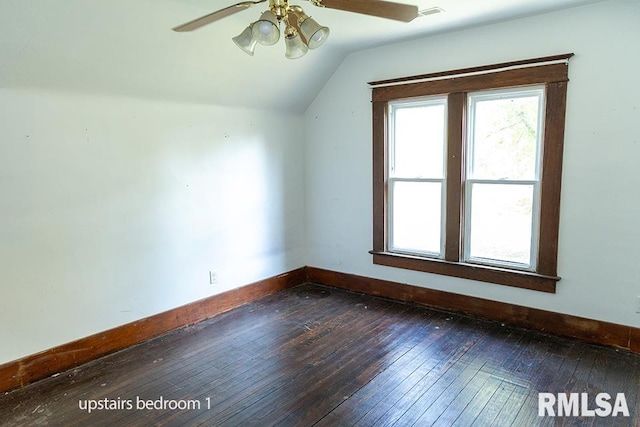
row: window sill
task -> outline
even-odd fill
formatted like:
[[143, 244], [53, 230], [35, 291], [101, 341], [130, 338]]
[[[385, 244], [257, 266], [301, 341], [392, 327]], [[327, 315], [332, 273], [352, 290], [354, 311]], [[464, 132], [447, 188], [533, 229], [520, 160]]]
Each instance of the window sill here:
[[551, 293], [556, 293], [556, 284], [560, 277], [544, 275], [538, 273], [479, 265], [424, 258], [415, 256], [388, 252], [370, 251], [373, 256], [374, 264], [444, 275], [479, 281]]

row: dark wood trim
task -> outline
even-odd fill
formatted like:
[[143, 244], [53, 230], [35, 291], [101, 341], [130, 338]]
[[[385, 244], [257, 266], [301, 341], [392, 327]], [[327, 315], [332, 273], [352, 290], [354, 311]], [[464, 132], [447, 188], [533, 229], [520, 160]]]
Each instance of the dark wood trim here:
[[450, 76], [472, 73], [486, 72], [489, 71], [512, 67], [522, 66], [568, 59], [575, 55], [572, 53], [535, 58], [501, 63], [482, 66], [459, 69], [447, 71], [405, 77], [369, 82], [368, 84], [372, 86], [395, 84], [405, 82]]
[[578, 339], [586, 342], [614, 347], [640, 353], [640, 328], [584, 318], [567, 314], [553, 312], [474, 297], [383, 280], [311, 267], [307, 267], [308, 281], [356, 292], [388, 298], [394, 300], [421, 305], [507, 323], [511, 325], [539, 331], [554, 335]]
[[533, 272], [498, 268], [489, 266], [435, 259], [431, 259], [415, 256], [389, 252], [372, 252], [374, 264], [444, 275], [526, 289], [551, 293], [556, 293], [556, 285], [560, 278], [556, 276], [548, 276]]
[[455, 262], [461, 259], [461, 237], [462, 211], [460, 202], [463, 198], [462, 186], [463, 180], [462, 160], [465, 137], [464, 132], [464, 124], [467, 98], [466, 93], [458, 92], [449, 95], [447, 101], [447, 168], [446, 173], [445, 242], [445, 260]]
[[579, 339], [583, 341], [625, 349], [640, 354], [640, 328], [626, 326], [473, 297], [372, 278], [311, 267], [304, 267], [152, 316], [7, 363], [0, 365], [0, 392], [11, 390], [78, 366], [106, 355], [140, 343], [179, 328], [193, 324], [227, 311], [259, 298], [309, 281], [348, 290], [470, 315], [503, 322], [556, 335]]
[[386, 148], [388, 108], [388, 103], [384, 102], [372, 102], [373, 124], [373, 175], [373, 246], [374, 250], [383, 250], [386, 246], [386, 232], [387, 228], [385, 223], [386, 219], [387, 194], [386, 183], [387, 179], [386, 174], [388, 157], [386, 153]]
[[[574, 54], [565, 54], [555, 56], [455, 71], [446, 74], [446, 78], [426, 81], [411, 81], [390, 86], [374, 87], [372, 91], [373, 113], [373, 254], [373, 263], [377, 264], [469, 279], [547, 292], [555, 292], [558, 279], [557, 264], [559, 228], [560, 193], [568, 68], [567, 61], [552, 63], [548, 61], [566, 60]], [[538, 235], [537, 262], [534, 273], [506, 267], [500, 268], [462, 261], [465, 199], [464, 168], [467, 91], [537, 85], [546, 85], [545, 122], [541, 172], [540, 217]], [[389, 101], [447, 94], [447, 168], [445, 208], [444, 260], [388, 252], [388, 183], [386, 175], [388, 169], [387, 110]], [[491, 70], [484, 74], [463, 74], [480, 70]], [[523, 64], [531, 65], [523, 68], [507, 68]]]
[[631, 328], [630, 335], [630, 348], [629, 348], [632, 352], [640, 354], [640, 328]]
[[493, 72], [494, 73], [449, 78], [424, 82], [408, 83], [399, 85], [372, 88], [372, 101], [377, 102], [444, 94], [455, 92], [465, 92], [499, 88], [504, 88], [528, 85], [545, 84], [556, 82], [568, 81], [568, 65], [565, 63], [555, 64]]
[[562, 172], [567, 85], [566, 81], [548, 84], [546, 88], [546, 116], [542, 160], [541, 193], [541, 202], [538, 259], [538, 271], [544, 274], [557, 275], [557, 263]]
[[280, 275], [263, 280], [164, 312], [65, 344], [42, 352], [0, 365], [0, 392], [11, 390], [78, 366], [106, 355], [140, 343], [179, 328], [193, 324], [227, 311], [254, 300], [290, 287], [306, 282], [306, 268], [303, 267]]

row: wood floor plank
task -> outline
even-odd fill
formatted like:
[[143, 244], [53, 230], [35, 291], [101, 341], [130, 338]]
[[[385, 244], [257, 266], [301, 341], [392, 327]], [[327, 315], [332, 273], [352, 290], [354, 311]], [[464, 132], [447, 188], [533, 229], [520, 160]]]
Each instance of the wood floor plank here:
[[[537, 336], [529, 336], [530, 340], [526, 340], [521, 352], [514, 358], [512, 363], [508, 364], [507, 375], [503, 377], [503, 384], [512, 390], [507, 400], [501, 407], [491, 402], [480, 415], [476, 421], [480, 425], [514, 425], [517, 415], [528, 398], [530, 390], [538, 372], [543, 371], [551, 355], [551, 348], [554, 348], [554, 343]], [[528, 408], [532, 411], [538, 408]]]
[[[151, 375], [146, 375], [143, 382], [139, 379], [136, 385], [137, 395], [150, 398], [156, 395], [167, 395], [168, 388], [176, 385], [178, 389], [187, 387], [181, 387], [182, 383], [189, 382], [189, 393], [199, 392], [193, 387], [196, 382], [192, 378], [203, 378], [208, 387], [212, 385], [217, 386], [226, 381], [230, 381], [228, 374], [223, 375], [211, 382], [211, 377], [214, 372], [225, 372], [216, 366], [210, 366], [203, 358], [209, 358], [217, 362], [223, 362], [227, 359], [224, 355], [208, 354], [202, 355], [198, 352], [194, 351], [188, 346], [189, 355], [187, 360], [191, 359], [191, 363], [183, 364], [184, 355], [178, 355], [175, 366], [166, 370], [174, 375], [168, 375], [164, 372], [158, 372], [154, 369]], [[241, 340], [248, 345], [253, 345], [259, 337], [252, 335]], [[250, 353], [242, 350], [241, 354], [235, 354], [234, 360], [241, 360], [249, 354], [256, 356], [257, 352]], [[241, 384], [251, 377], [251, 372], [240, 378], [234, 377], [230, 378]], [[116, 382], [118, 389], [112, 390], [112, 394], [128, 387], [130, 384]], [[244, 371], [234, 370], [232, 372], [243, 374]], [[165, 355], [164, 361], [172, 358]], [[129, 418], [135, 417], [135, 414], [130, 414]], [[229, 364], [222, 364], [228, 369]], [[188, 367], [194, 367], [187, 371]], [[239, 337], [233, 336], [234, 340]]]
[[[232, 397], [221, 403], [214, 402], [219, 412], [210, 421], [221, 423], [243, 411], [243, 408], [250, 408], [255, 406], [256, 402], [274, 395], [279, 396], [282, 391], [308, 380], [310, 375], [317, 371], [316, 365], [322, 363], [323, 358], [327, 358], [335, 352], [348, 347], [344, 335], [341, 339], [335, 332], [345, 328], [340, 325], [350, 325], [363, 331], [372, 324], [363, 320], [361, 315], [361, 310], [374, 309], [378, 306], [388, 306], [390, 302], [380, 301], [374, 301], [368, 306], [361, 304], [355, 304], [344, 315], [334, 317], [323, 322], [326, 327], [320, 331], [317, 327], [304, 329], [307, 332], [294, 341], [284, 343], [278, 352], [288, 354], [287, 370], [278, 375], [269, 375], [263, 383], [252, 377], [253, 389], [243, 389], [242, 386], [248, 382], [238, 382], [232, 386], [235, 390], [231, 393]], [[225, 389], [226, 393], [229, 393], [229, 389]]]
[[[455, 404], [451, 404], [446, 407], [434, 424], [445, 426], [458, 425], [468, 425], [472, 423], [488, 402], [502, 382], [502, 371], [509, 370], [508, 366], [515, 361], [524, 348], [522, 341], [525, 336], [521, 331], [509, 329], [493, 330], [493, 340], [486, 340], [484, 352], [493, 356], [484, 358], [485, 363], [472, 383], [463, 388], [455, 400]], [[498, 359], [492, 355], [501, 355]]]
[[[640, 356], [475, 319], [307, 283], [276, 293], [208, 320], [171, 333], [28, 386], [0, 396], [0, 426], [66, 425], [83, 426], [322, 426], [503, 426], [600, 425], [627, 426], [640, 425]], [[559, 393], [586, 392], [593, 398], [598, 392], [626, 393], [631, 417], [601, 420], [585, 417], [537, 417], [539, 392]], [[133, 401], [198, 403], [200, 407], [184, 408], [82, 409], [82, 403], [104, 401]]]
[[427, 372], [432, 369], [433, 365], [429, 363], [430, 355], [437, 352], [436, 348], [444, 341], [448, 333], [455, 329], [447, 329], [436, 325], [439, 320], [443, 320], [446, 315], [438, 314], [438, 316], [425, 317], [422, 323], [423, 327], [418, 341], [413, 344], [412, 348], [390, 364], [388, 368], [381, 372], [339, 405], [317, 425], [333, 425], [333, 420], [338, 420], [355, 422], [376, 406], [390, 394], [394, 392], [399, 384], [397, 379], [403, 379], [416, 374], [421, 370]]
[[[295, 349], [301, 346], [305, 351], [300, 353], [305, 357], [295, 362], [306, 368], [308, 361], [329, 350], [333, 349], [331, 341], [326, 339], [328, 334], [315, 328], [309, 327], [310, 322], [304, 322], [293, 326], [300, 333], [280, 339], [274, 337], [267, 352], [255, 353], [262, 360], [255, 360], [262, 367], [258, 373], [249, 365], [245, 367], [240, 376], [232, 374], [225, 377], [226, 382], [215, 384], [216, 388], [225, 392], [209, 396], [211, 406], [216, 408], [216, 415], [210, 419], [211, 423], [222, 422], [227, 418], [247, 407], [251, 407], [255, 399], [259, 400], [262, 396], [272, 394], [280, 388], [294, 381], [291, 370], [283, 371], [281, 367], [280, 355], [284, 353], [295, 356]], [[340, 312], [321, 320], [326, 327], [325, 331], [331, 331], [339, 324], [350, 324], [356, 320], [358, 312], [354, 310], [345, 311], [344, 305]], [[389, 302], [378, 300], [371, 304], [389, 305]], [[205, 383], [204, 390], [200, 387], [199, 392], [205, 392], [208, 387]], [[289, 362], [293, 362], [296, 357], [290, 357]]]
[[[416, 328], [416, 323], [421, 317], [414, 310], [413, 314], [402, 319], [391, 319], [393, 323], [401, 324], [402, 328], [394, 330], [382, 338], [379, 334], [375, 340], [369, 339], [365, 347], [360, 349], [350, 357], [340, 363], [341, 367], [334, 374], [340, 374], [342, 378], [336, 381], [344, 385], [337, 389], [326, 386], [331, 382], [332, 374], [317, 382], [309, 391], [313, 399], [308, 400], [302, 405], [288, 405], [287, 409], [288, 415], [284, 418], [275, 421], [279, 423], [298, 425], [304, 420], [319, 419], [348, 399], [365, 385], [375, 379], [379, 373], [387, 369], [410, 351], [413, 340], [421, 331], [420, 327]], [[414, 319], [408, 323], [404, 320]]]
[[[517, 354], [518, 346], [512, 345], [512, 341], [506, 340], [501, 331], [493, 331], [476, 345], [483, 356], [481, 358], [483, 365], [468, 382], [458, 380], [423, 413], [417, 422], [420, 425], [430, 425], [434, 424], [445, 425], [452, 425], [491, 376], [495, 378], [499, 368], [503, 366], [506, 361], [515, 360], [512, 355]], [[485, 358], [488, 351], [503, 354], [502, 362], [498, 365], [494, 360]]]
[[532, 386], [529, 395], [524, 401], [517, 414], [514, 420], [514, 425], [546, 425], [548, 420], [552, 420], [551, 426], [562, 423], [562, 419], [551, 418], [541, 419], [538, 415], [538, 405], [539, 393], [557, 393], [566, 392], [565, 387], [567, 382], [576, 369], [579, 359], [583, 352], [583, 346], [572, 341], [567, 341], [562, 346], [563, 350], [560, 356], [555, 358], [550, 357], [543, 370], [534, 374], [531, 379]]
[[[289, 371], [283, 372], [280, 386], [285, 387], [305, 383], [307, 378], [315, 371], [317, 366], [325, 366], [343, 351], [349, 351], [350, 338], [346, 333], [344, 325], [350, 324], [358, 331], [362, 338], [371, 333], [375, 334], [372, 329], [375, 325], [359, 316], [361, 308], [355, 308], [350, 312], [351, 318], [337, 317], [326, 323], [327, 328], [315, 328], [310, 330], [291, 346], [286, 346], [284, 351], [291, 356], [287, 366]], [[252, 405], [262, 397], [253, 392], [249, 398]], [[299, 392], [295, 390], [289, 393], [299, 396]]]
[[[304, 370], [294, 378], [294, 385], [306, 384], [302, 390], [290, 386], [283, 396], [284, 400], [284, 412], [290, 412], [294, 410], [294, 406], [301, 404], [303, 396], [312, 393], [314, 387], [323, 387], [325, 383], [331, 381], [336, 374], [342, 372], [347, 364], [355, 362], [354, 370], [362, 365], [366, 366], [366, 362], [362, 356], [382, 345], [387, 340], [391, 340], [399, 336], [403, 329], [411, 333], [414, 328], [408, 327], [399, 328], [395, 326], [402, 317], [390, 318], [384, 315], [385, 310], [382, 306], [378, 312], [380, 321], [373, 324], [362, 317], [357, 321], [331, 328], [331, 334], [322, 338], [333, 346], [332, 351], [308, 361], [306, 357], [301, 360], [302, 364], [298, 365], [297, 370]], [[264, 400], [254, 405], [252, 409], [236, 416], [230, 420], [239, 423], [247, 417], [252, 418], [251, 414], [268, 414], [273, 405], [269, 400]], [[368, 313], [377, 312], [376, 307], [368, 306]], [[300, 354], [304, 355], [308, 354], [309, 350], [305, 348]], [[386, 331], [391, 325], [395, 331]], [[254, 419], [260, 419], [260, 415], [254, 415]], [[288, 403], [292, 403], [293, 407], [287, 407]], [[358, 335], [353, 335], [356, 330]], [[378, 342], [373, 342], [374, 338]], [[404, 315], [404, 312], [398, 314]]]
[[[378, 425], [390, 426], [399, 423], [401, 419], [411, 417], [420, 411], [421, 406], [415, 404], [431, 390], [438, 392], [442, 383], [447, 384], [457, 374], [459, 367], [474, 362], [469, 351], [484, 334], [484, 330], [475, 330], [472, 334], [465, 334], [462, 340], [450, 343], [455, 349], [449, 356], [444, 358], [432, 369], [416, 382], [411, 381], [402, 383], [400, 388], [401, 392], [397, 395], [398, 399], [394, 399], [393, 404], [383, 413], [378, 416], [374, 423]], [[380, 405], [383, 409], [389, 405]], [[407, 421], [402, 421], [401, 425]]]
[[398, 425], [433, 425], [449, 405], [453, 404], [461, 390], [480, 372], [484, 370], [487, 363], [486, 354], [489, 348], [495, 349], [500, 347], [499, 343], [491, 333], [487, 333], [477, 341], [453, 367], [441, 375], [437, 382], [426, 391], [396, 423]]
[[462, 345], [468, 336], [462, 333], [463, 328], [456, 327], [456, 323], [462, 319], [446, 318], [453, 321], [448, 321], [440, 327], [450, 332], [446, 334], [432, 346], [428, 345], [428, 350], [419, 365], [412, 371], [406, 374], [395, 377], [389, 386], [376, 388], [375, 396], [370, 402], [378, 402], [373, 405], [368, 405], [363, 408], [368, 410], [353, 424], [359, 426], [368, 426], [383, 422], [397, 414], [398, 418], [403, 413], [402, 406], [412, 401], [412, 397], [406, 396], [420, 396], [420, 385], [437, 379], [439, 372], [444, 371], [464, 353], [465, 349]]

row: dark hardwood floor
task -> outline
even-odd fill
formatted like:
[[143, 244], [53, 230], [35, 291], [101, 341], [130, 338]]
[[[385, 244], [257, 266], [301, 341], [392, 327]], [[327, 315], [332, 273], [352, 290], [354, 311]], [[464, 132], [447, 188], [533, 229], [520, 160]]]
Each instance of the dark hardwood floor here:
[[[0, 396], [0, 426], [51, 426], [269, 426], [430, 426], [524, 426], [547, 425], [576, 426], [640, 426], [640, 356], [514, 328], [495, 323], [308, 284], [282, 291], [214, 318], [98, 360], [81, 367]], [[538, 417], [538, 393], [587, 393], [592, 410], [597, 393], [624, 393], [630, 417]]]

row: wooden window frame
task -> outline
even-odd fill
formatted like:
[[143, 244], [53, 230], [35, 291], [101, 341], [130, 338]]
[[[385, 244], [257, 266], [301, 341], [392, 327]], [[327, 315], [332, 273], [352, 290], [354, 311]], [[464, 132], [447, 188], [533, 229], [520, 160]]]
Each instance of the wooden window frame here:
[[[560, 278], [557, 274], [557, 264], [562, 166], [568, 74], [568, 61], [573, 53], [546, 57], [374, 82], [369, 83], [372, 87], [373, 151], [373, 251], [373, 263], [383, 265], [553, 293]], [[545, 118], [542, 148], [539, 238], [536, 270], [528, 271], [462, 262], [462, 242], [464, 175], [463, 160], [466, 131], [466, 110], [467, 92], [513, 88], [535, 85], [545, 86]], [[388, 117], [389, 102], [436, 95], [447, 95], [447, 166], [445, 214], [446, 218], [444, 260], [391, 252], [387, 251], [388, 223]]]

